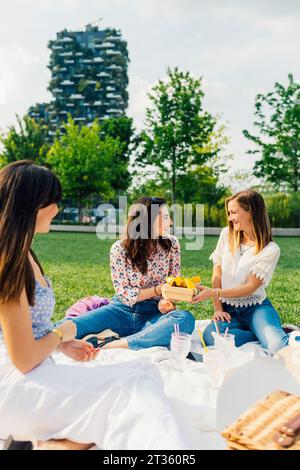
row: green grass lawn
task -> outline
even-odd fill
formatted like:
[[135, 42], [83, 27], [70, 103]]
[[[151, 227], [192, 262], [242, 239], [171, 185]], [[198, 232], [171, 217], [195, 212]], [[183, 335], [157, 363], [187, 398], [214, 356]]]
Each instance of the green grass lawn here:
[[[109, 253], [110, 247], [114, 240], [99, 240], [94, 233], [74, 233], [50, 232], [49, 234], [36, 236], [33, 247], [41, 262], [46, 273], [52, 280], [56, 296], [55, 320], [61, 319], [64, 315], [65, 310], [77, 300], [82, 297], [95, 294], [110, 297], [114, 292], [111, 281], [109, 266]], [[276, 239], [281, 249], [281, 255], [280, 260], [268, 290], [268, 295], [273, 304], [280, 314], [283, 322], [300, 323], [300, 247], [299, 238], [289, 237], [280, 237]], [[182, 274], [186, 276], [201, 275], [203, 283], [209, 285], [212, 271], [212, 264], [208, 259], [216, 244], [218, 237], [206, 235], [203, 248], [197, 251], [185, 250], [185, 240], [181, 240], [182, 254]], [[188, 305], [189, 310], [193, 311], [196, 318], [209, 318], [212, 314], [212, 305], [209, 300], [203, 303], [193, 306]]]

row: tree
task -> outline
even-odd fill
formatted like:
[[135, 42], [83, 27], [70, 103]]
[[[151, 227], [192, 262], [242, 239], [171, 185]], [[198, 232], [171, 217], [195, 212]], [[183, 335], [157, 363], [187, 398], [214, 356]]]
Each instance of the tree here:
[[112, 162], [112, 170], [110, 178], [110, 182], [117, 195], [127, 190], [131, 182], [131, 176], [128, 170], [132, 141], [134, 133], [133, 120], [125, 116], [117, 118], [104, 119], [101, 124], [101, 135], [103, 139], [107, 136], [119, 141], [118, 151], [114, 154]]
[[129, 204], [133, 204], [136, 200], [143, 196], [154, 197], [152, 196], [159, 197], [166, 199], [167, 203], [170, 203], [171, 199], [171, 193], [167, 185], [164, 181], [158, 181], [155, 179], [150, 179], [150, 178], [146, 180], [140, 176], [136, 176], [131, 186], [128, 194], [128, 198]]
[[119, 151], [119, 141], [107, 135], [103, 140], [101, 137], [101, 129], [97, 120], [90, 126], [77, 126], [69, 116], [68, 122], [64, 125], [65, 133], [57, 137], [52, 146], [48, 154], [48, 162], [60, 178], [64, 190], [64, 194], [68, 197], [76, 199], [79, 213], [79, 220], [81, 220], [82, 208], [86, 200], [93, 194], [97, 194], [104, 198], [108, 199], [114, 197], [114, 191], [111, 186], [110, 179], [113, 172], [112, 162]]
[[221, 199], [228, 193], [228, 189], [219, 183], [218, 178], [214, 173], [213, 169], [207, 166], [197, 166], [197, 167], [189, 171], [184, 175], [180, 176], [178, 180], [177, 189], [178, 199], [186, 203], [194, 203], [205, 204], [207, 212], [206, 215], [206, 222], [209, 227], [211, 223], [211, 211], [212, 207], [216, 206]]
[[209, 205], [213, 205], [226, 193], [226, 188], [218, 183], [218, 179], [214, 174], [212, 168], [205, 166], [198, 166], [184, 175], [180, 176], [178, 180], [177, 190], [178, 198], [181, 201], [187, 203], [208, 203]]
[[216, 118], [201, 108], [203, 95], [201, 79], [194, 79], [189, 72], [180, 72], [177, 67], [173, 70], [168, 68], [166, 81], [161, 80], [153, 88], [149, 96], [151, 104], [146, 111], [146, 119], [145, 128], [140, 134], [137, 149], [136, 164], [144, 168], [149, 165], [158, 170], [160, 178], [171, 182], [172, 194], [172, 202], [176, 202], [176, 185], [179, 176], [184, 174], [194, 165], [203, 165], [212, 157], [218, 154], [219, 148], [212, 145], [212, 136], [216, 123]]
[[246, 130], [243, 131], [246, 138], [250, 140], [260, 148], [247, 152], [255, 154], [261, 153], [261, 159], [256, 162], [254, 168], [254, 174], [259, 177], [263, 177], [274, 185], [276, 189], [291, 189], [294, 191], [299, 191], [300, 175], [300, 83], [295, 82], [291, 73], [288, 77], [289, 81], [287, 87], [275, 82], [274, 90], [265, 95], [261, 94], [257, 95], [255, 103], [255, 115], [256, 119], [254, 125], [259, 131], [259, 135], [255, 135]]
[[45, 164], [47, 152], [49, 151], [50, 146], [47, 142], [47, 126], [38, 123], [33, 119], [26, 115], [22, 120], [19, 116], [16, 116], [17, 120], [17, 126], [11, 126], [7, 133], [0, 134], [0, 141], [3, 146], [0, 157], [0, 164], [3, 166], [17, 160], [27, 159], [32, 160], [40, 164]]

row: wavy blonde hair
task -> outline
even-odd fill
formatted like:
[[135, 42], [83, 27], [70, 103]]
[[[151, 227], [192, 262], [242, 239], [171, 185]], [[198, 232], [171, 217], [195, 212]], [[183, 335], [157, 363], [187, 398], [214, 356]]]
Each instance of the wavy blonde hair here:
[[[235, 200], [246, 212], [251, 212], [252, 228], [255, 238], [255, 254], [258, 254], [272, 239], [272, 232], [269, 218], [264, 199], [259, 193], [250, 189], [249, 190], [241, 191], [233, 195], [225, 200], [225, 208], [227, 216], [229, 216], [228, 206], [229, 202]], [[244, 236], [243, 231], [234, 231], [233, 224], [232, 222], [228, 220], [229, 232], [229, 248], [233, 254], [243, 241]]]

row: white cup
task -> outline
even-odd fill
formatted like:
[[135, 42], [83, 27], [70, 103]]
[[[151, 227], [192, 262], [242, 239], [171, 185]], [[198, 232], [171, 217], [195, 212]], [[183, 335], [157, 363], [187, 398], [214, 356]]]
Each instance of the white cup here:
[[178, 364], [182, 365], [184, 361], [189, 353], [191, 348], [191, 337], [189, 334], [185, 333], [172, 333], [171, 336], [170, 348], [172, 355], [174, 359]]
[[212, 335], [214, 339], [214, 344], [216, 348], [224, 349], [226, 350], [226, 346], [234, 347], [235, 345], [235, 335], [233, 334], [227, 334], [225, 337], [225, 334], [217, 334], [216, 332], [212, 332]]
[[213, 346], [209, 346], [202, 351], [203, 357], [203, 362], [206, 369], [213, 383], [217, 387], [219, 387], [224, 375], [224, 370], [223, 355], [220, 350]]

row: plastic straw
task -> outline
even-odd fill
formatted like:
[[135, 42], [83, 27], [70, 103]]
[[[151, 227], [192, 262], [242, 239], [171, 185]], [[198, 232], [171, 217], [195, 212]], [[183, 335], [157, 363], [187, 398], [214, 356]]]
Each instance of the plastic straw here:
[[220, 333], [217, 322], [218, 321], [214, 320], [214, 323], [217, 334], [220, 335]]
[[205, 344], [203, 336], [201, 331], [199, 327], [197, 327], [197, 329], [200, 339], [205, 351], [207, 352], [208, 350], [206, 344]]
[[227, 327], [225, 331], [224, 338], [227, 336], [229, 329], [229, 327]]

